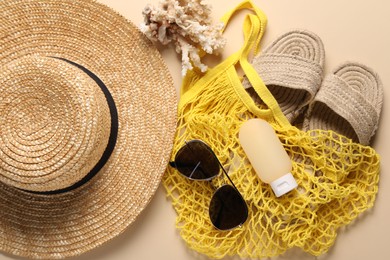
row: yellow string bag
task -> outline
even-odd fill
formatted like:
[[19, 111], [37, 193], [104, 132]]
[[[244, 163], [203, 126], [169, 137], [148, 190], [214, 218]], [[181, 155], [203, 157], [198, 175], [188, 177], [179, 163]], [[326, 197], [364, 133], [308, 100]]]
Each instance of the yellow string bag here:
[[[379, 175], [379, 156], [372, 148], [358, 144], [332, 131], [314, 130], [305, 133], [289, 123], [281, 111], [276, 101], [246, 58], [251, 50], [256, 54], [259, 50], [259, 43], [266, 25], [266, 16], [250, 1], [244, 1], [222, 18], [226, 26], [231, 16], [239, 10], [246, 9], [251, 10], [244, 20], [244, 46], [217, 66], [204, 73], [197, 71], [189, 71], [183, 81], [178, 109], [178, 126], [171, 160], [186, 140], [200, 139], [209, 144], [217, 156], [248, 204], [249, 218], [243, 226], [230, 231], [218, 231], [211, 224], [208, 213], [208, 206], [214, 190], [213, 186], [219, 186], [225, 182], [223, 174], [217, 180], [213, 180], [213, 184], [188, 180], [180, 175], [175, 169], [169, 167], [162, 181], [178, 215], [176, 223], [182, 237], [189, 247], [212, 258], [221, 258], [227, 255], [236, 255], [255, 258], [276, 256], [293, 247], [298, 247], [313, 255], [324, 254], [334, 243], [338, 229], [354, 220], [364, 211], [373, 206], [378, 189]], [[262, 183], [246, 158], [245, 154], [238, 141], [238, 134], [241, 124], [250, 118], [261, 118], [267, 120], [274, 128], [293, 162], [292, 173], [297, 181], [299, 188], [277, 199], [268, 184]], [[258, 96], [262, 99], [264, 105], [257, 104], [243, 87], [235, 66], [241, 66]]]

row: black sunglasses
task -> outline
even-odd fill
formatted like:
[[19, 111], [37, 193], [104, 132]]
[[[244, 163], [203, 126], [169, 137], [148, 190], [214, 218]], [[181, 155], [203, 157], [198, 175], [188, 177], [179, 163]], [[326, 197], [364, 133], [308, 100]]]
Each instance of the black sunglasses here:
[[223, 185], [216, 190], [210, 202], [209, 211], [210, 220], [215, 227], [220, 230], [229, 230], [241, 225], [245, 222], [248, 216], [248, 208], [242, 196], [226, 172], [215, 154], [209, 146], [204, 142], [200, 140], [192, 140], [187, 142], [184, 146], [180, 148], [175, 157], [175, 161], [170, 163], [171, 166], [175, 168], [185, 177], [192, 180], [209, 181], [219, 175], [221, 168], [232, 185]]

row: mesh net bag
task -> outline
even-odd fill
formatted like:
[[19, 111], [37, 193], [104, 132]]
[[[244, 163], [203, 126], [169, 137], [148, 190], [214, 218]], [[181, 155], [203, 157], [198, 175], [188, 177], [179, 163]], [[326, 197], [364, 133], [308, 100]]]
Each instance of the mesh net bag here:
[[[379, 175], [379, 156], [371, 147], [358, 144], [343, 136], [331, 131], [317, 130], [303, 131], [291, 125], [283, 115], [276, 101], [247, 60], [250, 51], [258, 52], [258, 44], [262, 36], [266, 22], [266, 16], [250, 1], [245, 1], [224, 17], [223, 21], [227, 24], [233, 13], [244, 8], [252, 11], [244, 20], [244, 29], [245, 42], [243, 48], [218, 65], [204, 73], [197, 71], [188, 72], [183, 82], [178, 110], [179, 117], [172, 158], [185, 141], [199, 139], [210, 145], [247, 203], [249, 210], [249, 217], [244, 225], [229, 231], [218, 231], [211, 224], [208, 213], [209, 202], [216, 188], [227, 181], [222, 174], [211, 183], [191, 181], [181, 176], [176, 169], [169, 167], [164, 175], [163, 184], [177, 214], [176, 224], [182, 237], [189, 247], [212, 258], [221, 258], [227, 255], [236, 255], [256, 258], [280, 255], [290, 248], [297, 247], [313, 255], [320, 255], [326, 252], [334, 242], [339, 228], [350, 223], [366, 210], [373, 206], [378, 189]], [[251, 118], [261, 118], [267, 120], [274, 128], [285, 149], [292, 160], [293, 168], [292, 172], [298, 184], [297, 189], [279, 198], [275, 197], [270, 186], [262, 182], [251, 166], [238, 140], [238, 134], [241, 124]], [[242, 81], [236, 71], [235, 65], [240, 65], [254, 88], [257, 96], [262, 100], [261, 104], [255, 101], [242, 85]]]

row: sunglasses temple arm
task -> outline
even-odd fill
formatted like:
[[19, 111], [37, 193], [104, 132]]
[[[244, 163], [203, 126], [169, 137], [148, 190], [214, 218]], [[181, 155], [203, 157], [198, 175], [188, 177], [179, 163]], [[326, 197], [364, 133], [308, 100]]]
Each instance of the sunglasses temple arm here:
[[218, 159], [217, 157], [217, 160], [221, 168], [225, 175], [228, 179], [234, 188], [238, 191], [237, 187], [236, 187], [231, 179], [225, 170], [221, 163]]

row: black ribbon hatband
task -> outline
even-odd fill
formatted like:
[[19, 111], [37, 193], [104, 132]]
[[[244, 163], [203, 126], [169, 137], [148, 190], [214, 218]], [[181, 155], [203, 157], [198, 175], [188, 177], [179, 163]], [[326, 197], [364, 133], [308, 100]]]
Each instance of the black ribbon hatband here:
[[116, 106], [113, 98], [109, 90], [102, 80], [95, 74], [83, 66], [79, 64], [69, 60], [63, 58], [55, 57], [51, 57], [57, 59], [62, 60], [78, 68], [88, 75], [92, 79], [96, 82], [96, 84], [100, 87], [106, 98], [110, 113], [111, 119], [111, 126], [110, 133], [107, 146], [106, 146], [105, 150], [96, 165], [92, 168], [90, 172], [85, 175], [82, 179], [70, 186], [65, 188], [56, 190], [48, 191], [29, 191], [27, 192], [38, 194], [58, 194], [68, 192], [73, 190], [83, 185], [92, 179], [103, 167], [107, 162], [111, 155], [115, 147], [117, 141], [118, 131], [118, 114]]

